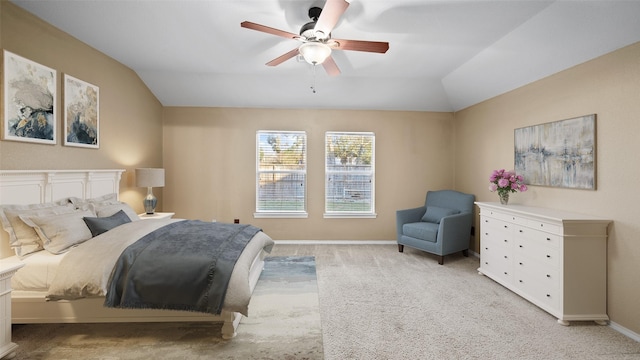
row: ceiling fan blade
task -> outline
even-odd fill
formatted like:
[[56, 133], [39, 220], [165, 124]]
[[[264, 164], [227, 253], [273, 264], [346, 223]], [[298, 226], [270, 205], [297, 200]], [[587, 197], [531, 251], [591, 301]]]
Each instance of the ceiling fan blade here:
[[294, 57], [299, 53], [298, 48], [296, 48], [274, 59], [267, 63], [266, 64], [266, 65], [271, 66], [276, 66], [289, 59]]
[[341, 72], [338, 67], [334, 60], [330, 55], [322, 64], [325, 70], [329, 76], [336, 76], [340, 74]]
[[356, 40], [336, 39], [332, 39], [329, 45], [334, 49], [341, 50], [346, 50], [359, 51], [381, 53], [385, 53], [389, 48], [389, 42], [366, 41]]
[[[341, 16], [346, 10], [349, 5], [349, 3], [344, 0], [327, 0], [314, 28], [317, 36], [321, 38], [327, 38], [337, 23]], [[318, 32], [322, 32], [321, 36], [317, 34]]]
[[297, 39], [301, 37], [296, 34], [277, 29], [273, 28], [263, 25], [247, 21], [241, 22], [241, 27], [254, 30], [259, 31], [286, 38], [293, 39]]

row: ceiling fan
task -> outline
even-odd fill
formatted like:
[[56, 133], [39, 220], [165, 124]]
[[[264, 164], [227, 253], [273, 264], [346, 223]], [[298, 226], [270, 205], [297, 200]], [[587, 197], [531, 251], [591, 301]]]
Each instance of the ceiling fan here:
[[301, 54], [305, 61], [313, 65], [322, 64], [327, 73], [331, 76], [340, 75], [340, 70], [331, 55], [331, 50], [347, 50], [380, 53], [386, 53], [389, 47], [388, 42], [335, 39], [331, 38], [331, 32], [340, 18], [350, 4], [344, 0], [326, 0], [324, 9], [317, 7], [310, 7], [308, 14], [312, 21], [305, 24], [301, 27], [299, 35], [248, 21], [241, 22], [241, 27], [267, 33], [302, 42], [300, 46], [266, 63], [269, 66], [276, 66], [289, 59]]

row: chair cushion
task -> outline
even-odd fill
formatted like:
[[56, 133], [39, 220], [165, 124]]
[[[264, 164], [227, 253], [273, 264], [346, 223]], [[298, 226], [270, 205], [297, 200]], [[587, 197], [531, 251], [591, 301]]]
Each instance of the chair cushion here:
[[436, 242], [439, 225], [435, 223], [423, 222], [417, 222], [415, 223], [407, 223], [402, 226], [402, 231], [403, 235], [418, 239], [432, 242]]
[[459, 213], [458, 210], [440, 207], [434, 206], [427, 206], [426, 211], [422, 218], [422, 222], [427, 222], [439, 224], [442, 218], [447, 216], [452, 215]]

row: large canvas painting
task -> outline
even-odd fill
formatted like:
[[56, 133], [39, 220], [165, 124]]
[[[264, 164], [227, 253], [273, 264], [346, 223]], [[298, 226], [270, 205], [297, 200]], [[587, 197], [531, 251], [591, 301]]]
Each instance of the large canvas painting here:
[[95, 148], [99, 148], [99, 87], [65, 74], [64, 77], [64, 119], [65, 135], [64, 144], [68, 146], [73, 146]]
[[56, 144], [56, 113], [55, 109], [56, 101], [56, 71], [52, 69], [12, 53], [4, 50], [4, 104], [3, 139], [48, 144]]
[[514, 133], [515, 155], [515, 171], [519, 174], [523, 175], [526, 183], [532, 185], [596, 190], [596, 115], [592, 114], [575, 118], [547, 123], [539, 125], [516, 129]]

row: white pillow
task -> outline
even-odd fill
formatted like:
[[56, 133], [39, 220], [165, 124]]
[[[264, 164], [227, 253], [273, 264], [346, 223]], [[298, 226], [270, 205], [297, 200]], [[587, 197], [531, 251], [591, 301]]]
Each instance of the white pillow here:
[[33, 227], [43, 241], [43, 245], [46, 250], [54, 254], [60, 254], [67, 251], [74, 246], [92, 238], [91, 232], [84, 221], [82, 217], [96, 217], [95, 213], [91, 210], [79, 210], [71, 213], [54, 215], [40, 216], [33, 216], [21, 215], [20, 218], [28, 225]]
[[83, 199], [75, 197], [69, 198], [69, 201], [74, 204], [77, 208], [81, 208], [85, 205], [92, 204], [105, 204], [117, 202], [117, 193], [111, 193], [105, 195], [93, 198], [87, 199]]
[[39, 251], [43, 249], [43, 243], [34, 229], [26, 224], [20, 219], [20, 215], [32, 216], [39, 216], [69, 213], [74, 211], [74, 206], [69, 203], [68, 199], [55, 203], [51, 203], [24, 205], [5, 205], [0, 208], [0, 220], [4, 229], [9, 235], [9, 241], [17, 256], [21, 258], [31, 253]]

